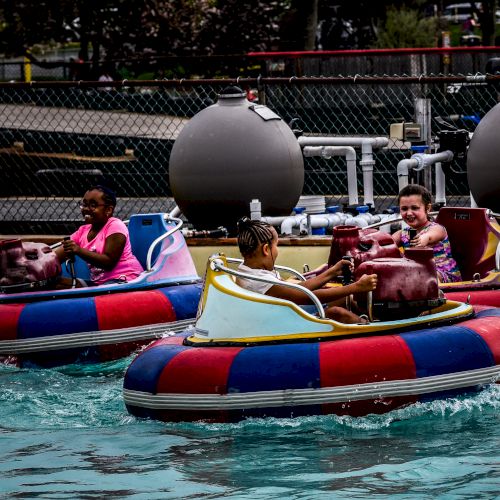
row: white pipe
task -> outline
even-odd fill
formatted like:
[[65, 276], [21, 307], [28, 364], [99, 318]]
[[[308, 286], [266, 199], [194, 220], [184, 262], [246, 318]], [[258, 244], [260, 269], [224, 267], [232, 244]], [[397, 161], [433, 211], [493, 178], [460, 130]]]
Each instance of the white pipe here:
[[169, 217], [178, 217], [181, 213], [181, 212], [180, 208], [176, 205], [171, 211], [169, 214]]
[[452, 161], [454, 155], [452, 151], [447, 150], [439, 152], [430, 154], [422, 153], [418, 153], [414, 154], [411, 158], [416, 159], [419, 164], [416, 170], [421, 170], [431, 166], [439, 162], [448, 162]]
[[300, 147], [309, 146], [346, 146], [344, 145], [353, 146], [361, 146], [364, 144], [371, 144], [372, 148], [378, 148], [387, 146], [390, 140], [386, 137], [362, 137], [340, 136], [313, 136], [315, 137], [307, 136], [300, 136], [298, 140]]
[[298, 216], [291, 216], [286, 218], [281, 225], [280, 230], [280, 235], [288, 235], [293, 234], [293, 228], [299, 228], [299, 232], [302, 236], [308, 234], [308, 223], [311, 229], [321, 228], [332, 229], [336, 226], [343, 225], [352, 225], [363, 228], [376, 223], [386, 220], [392, 220], [395, 214], [373, 214], [367, 213], [354, 216], [350, 214], [340, 213], [335, 214], [311, 214], [307, 216], [302, 215]]
[[307, 214], [299, 214], [301, 215], [290, 216], [284, 219], [281, 225], [280, 230], [280, 234], [289, 235], [293, 233], [292, 228], [299, 228], [299, 233], [303, 235], [308, 234], [307, 225]]
[[478, 208], [477, 202], [475, 200], [472, 194], [472, 192], [470, 192], [470, 204], [471, 208]]
[[446, 205], [445, 184], [445, 176], [440, 162], [435, 163], [435, 204], [442, 204]]
[[362, 150], [362, 157], [360, 162], [363, 172], [363, 182], [364, 204], [374, 206], [373, 183], [373, 169], [375, 162], [373, 155], [373, 149], [376, 148], [386, 147], [389, 143], [388, 137], [351, 137], [347, 136], [327, 137], [314, 137], [302, 136], [297, 139], [301, 147], [312, 146], [361, 146]]
[[343, 156], [346, 158], [347, 170], [348, 194], [350, 205], [357, 205], [359, 201], [357, 189], [356, 158], [356, 152], [352, 146], [307, 146], [303, 148], [303, 155], [306, 157], [313, 157], [320, 156], [326, 159], [328, 159], [334, 156]]
[[409, 169], [414, 168], [418, 166], [418, 161], [412, 158], [408, 159], [404, 159], [399, 162], [397, 166], [398, 187], [400, 191], [404, 187], [410, 183], [408, 179], [409, 175]]
[[260, 220], [269, 224], [273, 226], [280, 226], [283, 222], [283, 221], [292, 216], [276, 216], [274, 217], [270, 216], [262, 216]]
[[397, 166], [397, 172], [399, 188], [400, 190], [408, 184], [409, 169], [412, 168], [416, 170], [421, 170], [429, 167], [437, 163], [444, 162], [450, 162], [453, 158], [453, 152], [448, 150], [431, 154], [419, 153], [413, 154], [410, 159], [404, 159], [399, 162]]
[[373, 183], [373, 169], [375, 162], [373, 157], [373, 153], [372, 144], [366, 141], [362, 143], [362, 158], [360, 162], [360, 166], [362, 167], [363, 176], [364, 198], [364, 204], [367, 205], [374, 206]]

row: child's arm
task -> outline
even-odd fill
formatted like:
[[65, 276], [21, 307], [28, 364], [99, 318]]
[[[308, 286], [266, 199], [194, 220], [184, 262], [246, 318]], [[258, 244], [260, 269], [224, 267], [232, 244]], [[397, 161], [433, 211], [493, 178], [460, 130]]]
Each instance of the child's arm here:
[[415, 244], [411, 246], [420, 247], [433, 246], [444, 239], [447, 235], [446, 231], [444, 227], [438, 224], [436, 224], [423, 233], [420, 233], [412, 240]]
[[303, 282], [299, 282], [299, 284], [312, 291], [316, 290], [322, 287], [331, 281], [342, 273], [342, 269], [345, 264], [353, 271], [353, 264], [348, 260], [341, 260], [334, 265], [328, 268], [320, 274]]
[[[329, 288], [320, 288], [312, 291], [322, 303], [328, 303], [345, 297], [352, 294], [371, 291], [375, 289], [377, 284], [377, 274], [363, 275], [357, 282], [344, 286], [337, 286]], [[278, 285], [273, 285], [266, 293], [266, 295], [289, 300], [300, 305], [310, 303], [310, 299], [303, 293], [298, 290]]]
[[120, 259], [124, 249], [126, 241], [126, 235], [119, 233], [113, 233], [106, 238], [103, 253], [94, 252], [81, 248], [74, 240], [65, 240], [63, 243], [63, 248], [67, 257], [72, 254], [77, 255], [87, 262], [95, 266], [108, 271], [112, 269], [116, 266]]
[[402, 230], [398, 230], [393, 234], [391, 235], [395, 242], [397, 246], [401, 246], [401, 238]]

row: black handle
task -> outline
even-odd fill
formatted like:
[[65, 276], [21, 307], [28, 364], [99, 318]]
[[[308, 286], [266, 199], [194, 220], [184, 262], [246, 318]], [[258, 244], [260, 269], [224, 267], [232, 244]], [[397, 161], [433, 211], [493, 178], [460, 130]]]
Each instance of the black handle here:
[[[350, 266], [346, 264], [342, 264], [342, 283], [344, 286], [349, 284], [352, 283], [353, 278]], [[344, 256], [343, 255], [342, 260], [348, 260], [352, 262], [352, 256], [347, 255], [349, 256]]]
[[[71, 254], [68, 258], [67, 260], [72, 263], [76, 262], [75, 261], [75, 257], [74, 254]], [[65, 241], [67, 241], [71, 239], [69, 236], [67, 236], [62, 239]]]

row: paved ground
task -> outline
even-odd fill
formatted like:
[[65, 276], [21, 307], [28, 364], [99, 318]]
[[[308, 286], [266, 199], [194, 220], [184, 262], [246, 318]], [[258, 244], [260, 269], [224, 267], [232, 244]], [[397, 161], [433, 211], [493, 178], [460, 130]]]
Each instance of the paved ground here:
[[150, 115], [125, 111], [101, 111], [24, 105], [2, 104], [0, 108], [0, 122], [5, 129], [35, 130], [40, 131], [121, 136], [165, 139], [175, 140], [189, 119], [165, 115]]
[[[31, 198], [20, 200], [13, 198], [0, 198], [0, 235], [25, 234], [66, 234], [82, 223], [81, 213], [78, 204], [80, 200], [72, 198], [53, 198], [49, 199]], [[170, 212], [176, 205], [173, 198], [119, 198], [115, 215], [124, 220], [128, 219], [132, 213]]]

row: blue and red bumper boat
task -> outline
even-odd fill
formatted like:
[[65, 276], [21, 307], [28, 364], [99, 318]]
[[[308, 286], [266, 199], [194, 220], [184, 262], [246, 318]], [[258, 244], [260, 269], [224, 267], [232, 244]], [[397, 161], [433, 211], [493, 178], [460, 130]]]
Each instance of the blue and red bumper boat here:
[[[497, 382], [500, 377], [500, 308], [477, 306], [443, 299], [439, 293], [435, 270], [422, 252], [415, 252], [414, 260], [385, 258], [366, 261], [358, 272], [377, 271], [380, 285], [365, 301], [370, 321], [365, 324], [344, 324], [325, 318], [323, 307], [308, 290], [296, 284], [315, 306], [315, 315], [291, 302], [248, 291], [236, 285], [235, 277], [243, 273], [229, 267], [226, 258], [221, 255], [210, 257], [198, 317], [195, 326], [182, 333], [156, 341], [137, 356], [128, 369], [124, 381], [124, 398], [128, 411], [135, 416], [170, 421], [235, 421], [250, 417], [290, 417], [333, 413], [358, 416], [370, 413], [381, 413], [416, 402], [452, 396]], [[409, 283], [407, 270], [413, 277], [413, 291], [402, 288]], [[396, 306], [393, 300], [398, 295], [405, 305]], [[424, 289], [428, 297], [425, 301], [417, 294]], [[391, 277], [384, 275], [384, 269], [390, 270]]]
[[[185, 329], [195, 318], [202, 286], [183, 236], [179, 230], [183, 223], [162, 213], [133, 215], [128, 223], [133, 252], [141, 262], [145, 270], [138, 278], [125, 284], [112, 284], [93, 287], [52, 290], [45, 281], [20, 283], [13, 286], [2, 286], [0, 296], [0, 357], [5, 361], [22, 366], [33, 364], [41, 366], [52, 366], [77, 362], [100, 362], [120, 358], [162, 336]], [[28, 244], [24, 247], [17, 241], [3, 241], [1, 248], [5, 260], [14, 255], [21, 263], [21, 269], [32, 269], [36, 275], [38, 252], [41, 261], [52, 252], [50, 248], [41, 244]], [[85, 277], [86, 266], [82, 261], [75, 264], [77, 277]]]

